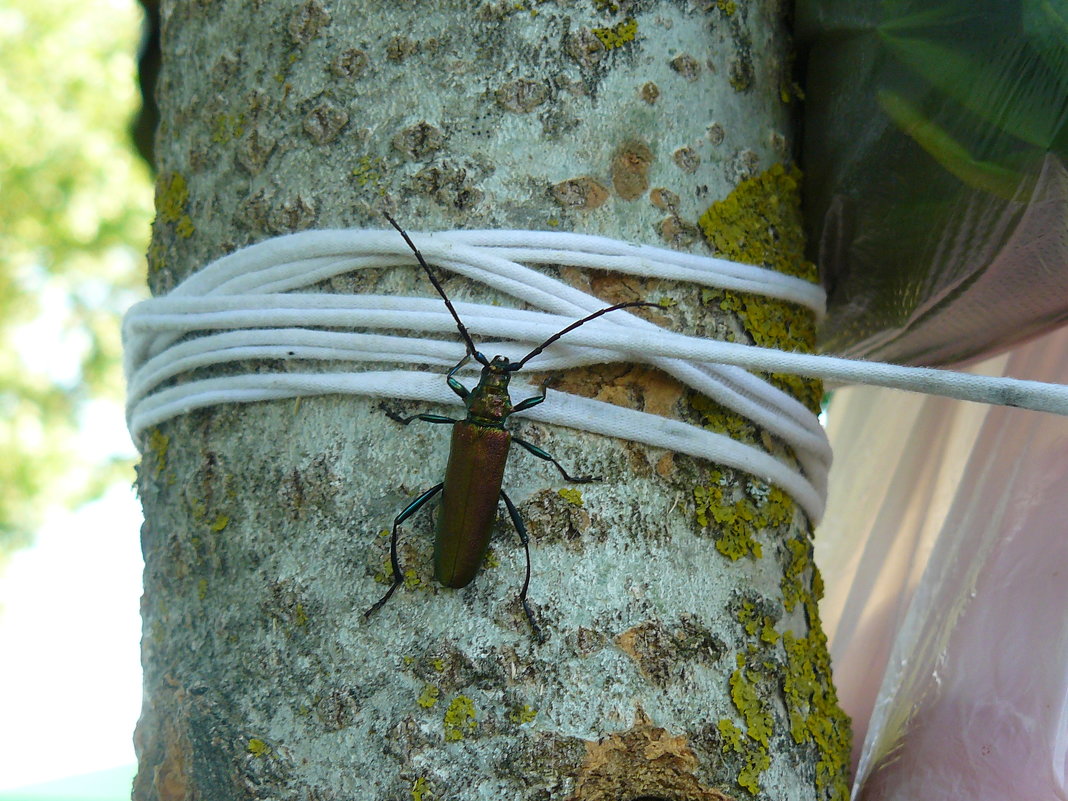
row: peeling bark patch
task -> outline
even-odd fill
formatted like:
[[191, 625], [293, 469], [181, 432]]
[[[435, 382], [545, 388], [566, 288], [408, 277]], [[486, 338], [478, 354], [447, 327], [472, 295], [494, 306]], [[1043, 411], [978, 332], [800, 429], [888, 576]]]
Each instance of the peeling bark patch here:
[[625, 200], [634, 200], [641, 196], [649, 187], [649, 179], [648, 175], [652, 160], [652, 152], [646, 144], [633, 140], [626, 143], [617, 151], [612, 163], [612, 177], [613, 185], [618, 195]]
[[506, 110], [517, 113], [528, 113], [544, 103], [548, 97], [548, 89], [544, 83], [525, 79], [520, 79], [506, 83], [497, 89], [495, 95], [497, 103]]
[[287, 201], [271, 213], [267, 221], [268, 226], [272, 233], [279, 234], [302, 230], [312, 227], [315, 221], [317, 214], [315, 206], [299, 194], [296, 198]]
[[355, 48], [350, 48], [338, 55], [330, 64], [330, 70], [337, 78], [359, 79], [362, 75], [370, 61], [365, 51]]
[[587, 754], [576, 780], [576, 791], [567, 801], [614, 801], [647, 798], [662, 799], [666, 801], [732, 801], [731, 797], [701, 784], [694, 775], [698, 762], [684, 735], [672, 736], [663, 728], [654, 726], [639, 706], [634, 725], [629, 729], [594, 742], [586, 741]]
[[192, 796], [194, 753], [190, 735], [189, 697], [184, 688], [168, 675], [143, 709], [134, 734], [134, 741], [139, 759], [138, 771], [134, 781], [132, 797], [136, 801], [184, 801]]
[[320, 145], [332, 142], [347, 124], [349, 119], [348, 113], [328, 102], [318, 104], [306, 117], [303, 126], [305, 132], [315, 143]]
[[356, 691], [351, 688], [336, 688], [319, 698], [315, 705], [315, 711], [326, 731], [338, 731], [352, 725], [359, 710], [359, 700]]
[[444, 136], [441, 130], [425, 121], [422, 121], [397, 133], [392, 140], [392, 145], [394, 149], [405, 155], [407, 159], [414, 161], [424, 161], [428, 159], [441, 149], [444, 143]]
[[564, 52], [583, 68], [592, 68], [600, 62], [605, 52], [605, 48], [600, 39], [587, 29], [583, 28], [577, 33], [568, 35], [564, 44]]
[[609, 194], [609, 190], [591, 176], [583, 176], [563, 181], [552, 186], [550, 191], [555, 202], [562, 206], [582, 210], [591, 210], [599, 207], [607, 201]]
[[663, 187], [659, 187], [652, 190], [650, 194], [650, 201], [653, 206], [664, 211], [674, 211], [678, 208], [680, 201], [679, 195]]
[[660, 621], [656, 620], [646, 622], [627, 630], [616, 638], [616, 644], [635, 661], [639, 669], [647, 679], [661, 688], [673, 681], [681, 678], [691, 663], [713, 664], [723, 657], [727, 649], [724, 643], [696, 621], [692, 616], [686, 615], [678, 623], [669, 628]]
[[700, 155], [692, 148], [687, 146], [674, 151], [673, 158], [677, 166], [685, 172], [691, 174], [695, 172], [700, 165], [701, 161]]
[[160, 801], [183, 801], [188, 798], [191, 790], [190, 785], [191, 749], [187, 737], [173, 725], [166, 725], [163, 744], [164, 754], [163, 761], [154, 767], [152, 774], [152, 783]]
[[671, 69], [677, 73], [686, 80], [690, 82], [694, 82], [699, 78], [701, 70], [699, 62], [692, 56], [688, 54], [683, 54], [671, 60], [670, 63]]
[[413, 184], [416, 191], [444, 206], [453, 208], [459, 211], [469, 211], [480, 202], [483, 193], [469, 181], [466, 169], [444, 164], [425, 168], [413, 176]]
[[258, 128], [253, 128], [245, 138], [238, 143], [236, 157], [239, 164], [252, 175], [257, 175], [263, 170], [269, 156], [276, 146], [275, 139], [265, 134]]
[[659, 231], [661, 239], [672, 248], [679, 249], [685, 249], [701, 239], [701, 231], [697, 226], [684, 222], [676, 215], [664, 219], [661, 223]]
[[737, 92], [742, 93], [747, 92], [752, 88], [755, 76], [752, 60], [747, 51], [743, 51], [742, 55], [738, 58], [731, 61], [729, 65], [729, 83]]
[[291, 15], [288, 25], [288, 30], [294, 42], [300, 45], [305, 45], [312, 40], [317, 37], [322, 28], [330, 22], [330, 15], [317, 0], [311, 0], [304, 4]]
[[675, 660], [675, 656], [671, 641], [658, 622], [650, 621], [628, 629], [616, 638], [616, 642], [623, 651], [636, 662], [639, 669], [646, 678], [661, 687], [667, 684], [671, 679]]
[[388, 60], [398, 63], [417, 52], [418, 48], [418, 44], [409, 38], [402, 36], [393, 36], [386, 45], [386, 55]]

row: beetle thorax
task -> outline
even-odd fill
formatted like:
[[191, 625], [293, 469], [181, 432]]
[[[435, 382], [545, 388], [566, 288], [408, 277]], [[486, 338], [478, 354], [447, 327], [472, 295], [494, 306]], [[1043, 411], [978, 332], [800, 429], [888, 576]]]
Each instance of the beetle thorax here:
[[491, 426], [503, 426], [504, 421], [511, 413], [513, 408], [508, 391], [509, 382], [513, 371], [509, 369], [510, 363], [505, 356], [495, 356], [491, 362], [483, 366], [480, 380], [467, 399], [466, 404], [469, 421]]

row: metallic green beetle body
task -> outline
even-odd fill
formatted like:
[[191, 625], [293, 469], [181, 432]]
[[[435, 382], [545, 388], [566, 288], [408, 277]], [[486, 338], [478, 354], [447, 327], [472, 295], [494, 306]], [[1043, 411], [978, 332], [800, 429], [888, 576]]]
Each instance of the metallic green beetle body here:
[[[502, 489], [504, 471], [511, 443], [518, 444], [530, 453], [555, 465], [566, 480], [578, 483], [596, 481], [591, 477], [573, 477], [546, 451], [511, 434], [504, 426], [511, 414], [524, 411], [546, 400], [544, 392], [513, 405], [508, 392], [510, 377], [528, 361], [565, 334], [591, 320], [617, 309], [640, 306], [659, 306], [649, 302], [627, 302], [600, 309], [557, 332], [516, 363], [498, 354], [491, 361], [478, 351], [445, 291], [412, 241], [391, 217], [386, 217], [405, 240], [452, 315], [468, 350], [464, 358], [447, 373], [447, 384], [464, 402], [468, 415], [462, 420], [427, 413], [403, 417], [389, 410], [386, 414], [405, 426], [414, 420], [453, 425], [450, 454], [444, 481], [419, 495], [394, 520], [390, 552], [393, 582], [383, 597], [364, 614], [369, 615], [382, 607], [403, 582], [397, 547], [399, 526], [441, 491], [442, 495], [435, 542], [434, 565], [435, 578], [446, 587], [461, 588], [470, 583], [481, 568], [495, 521], [499, 500], [503, 500], [526, 552], [526, 576], [518, 598], [536, 635], [540, 632], [526, 598], [530, 579], [529, 536], [514, 503]], [[472, 357], [484, 367], [476, 388], [469, 390], [454, 376]]]

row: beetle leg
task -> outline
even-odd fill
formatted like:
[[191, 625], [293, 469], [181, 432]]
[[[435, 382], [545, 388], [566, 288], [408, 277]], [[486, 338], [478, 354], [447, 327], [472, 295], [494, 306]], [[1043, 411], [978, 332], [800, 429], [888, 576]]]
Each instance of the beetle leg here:
[[443, 489], [444, 483], [442, 482], [426, 491], [413, 501], [395, 518], [392, 531], [390, 554], [391, 563], [393, 574], [393, 583], [382, 598], [364, 613], [364, 617], [368, 617], [384, 605], [403, 582], [403, 575], [399, 565], [398, 550], [398, 530], [400, 525], [422, 507], [436, 494]]
[[524, 582], [519, 595], [519, 599], [536, 638], [542, 640], [541, 630], [535, 621], [527, 600], [527, 595], [531, 574], [531, 570], [529, 546], [529, 535], [518, 511], [514, 504], [503, 490], [500, 494], [506, 505], [510, 517], [523, 545], [526, 558], [526, 570]]
[[447, 423], [452, 424], [460, 421], [455, 419], [435, 414], [417, 414], [405, 417], [394, 411], [383, 404], [379, 404], [378, 408], [391, 419], [401, 424], [406, 425], [417, 419], [433, 423]]
[[430, 423], [449, 424], [457, 423], [462, 421], [456, 419], [434, 414], [417, 414], [406, 417], [404, 417], [388, 409], [384, 409], [385, 414], [393, 420], [406, 426], [416, 419]]
[[548, 378], [540, 385], [541, 395], [531, 397], [521, 401], [515, 405], [512, 411], [513, 414], [527, 410], [541, 403], [546, 399], [547, 393]]
[[[471, 353], [467, 353], [462, 360], [447, 373], [447, 384], [462, 400], [466, 401], [470, 392], [459, 380], [454, 377], [455, 373], [469, 361], [471, 357]], [[479, 363], [485, 363], [485, 358], [483, 355]]]
[[600, 477], [574, 477], [567, 473], [564, 467], [545, 451], [539, 447], [517, 437], [513, 437], [512, 442], [518, 444], [537, 457], [550, 462], [555, 465], [566, 480], [572, 483], [589, 483], [599, 481]]

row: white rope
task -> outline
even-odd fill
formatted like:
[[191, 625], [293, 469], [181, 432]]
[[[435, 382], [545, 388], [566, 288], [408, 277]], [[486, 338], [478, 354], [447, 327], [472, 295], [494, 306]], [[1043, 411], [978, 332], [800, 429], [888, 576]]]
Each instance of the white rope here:
[[[414, 264], [414, 255], [395, 231], [307, 231], [265, 241], [217, 259], [166, 295], [136, 304], [123, 321], [128, 387], [127, 420], [136, 443], [148, 427], [203, 406], [326, 394], [359, 394], [458, 405], [439, 373], [399, 371], [257, 373], [188, 381], [160, 390], [160, 386], [190, 370], [239, 360], [280, 359], [371, 364], [381, 362], [452, 367], [464, 354], [453, 320], [438, 298], [325, 294], [294, 291], [351, 271]], [[553, 370], [615, 361], [642, 362], [655, 366], [783, 439], [795, 451], [800, 469], [758, 449], [688, 424], [550, 390], [546, 402], [527, 413], [531, 419], [633, 440], [714, 461], [765, 479], [789, 492], [815, 523], [822, 514], [831, 455], [825, 434], [812, 413], [792, 397], [744, 369], [793, 373], [851, 383], [870, 383], [961, 398], [1068, 413], [1068, 387], [786, 352], [675, 334], [622, 310], [579, 327], [535, 359], [538, 369]], [[457, 231], [410, 236], [430, 263], [489, 286], [545, 311], [518, 310], [480, 304], [453, 303], [471, 333], [480, 339], [482, 351], [515, 359], [577, 319], [605, 306], [604, 302], [526, 266], [546, 263], [685, 281], [779, 298], [823, 314], [823, 289], [802, 280], [748, 265], [578, 234], [518, 231]], [[376, 330], [446, 335], [448, 340], [365, 333]]]

